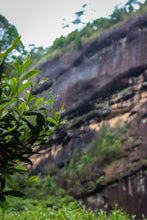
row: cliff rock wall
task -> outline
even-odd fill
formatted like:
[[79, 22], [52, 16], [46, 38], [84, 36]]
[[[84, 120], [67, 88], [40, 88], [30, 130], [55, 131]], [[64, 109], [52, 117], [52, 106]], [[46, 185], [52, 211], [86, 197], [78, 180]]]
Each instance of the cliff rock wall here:
[[[112, 126], [120, 119], [129, 122], [131, 128], [127, 137], [133, 135], [135, 137], [129, 146], [125, 145], [121, 158], [114, 163], [111, 163], [107, 168], [103, 167], [103, 172], [105, 175], [105, 180], [100, 183], [95, 185], [94, 189], [89, 190], [88, 194], [84, 193], [76, 196], [83, 199], [88, 206], [99, 207], [108, 207], [114, 205], [114, 202], [128, 209], [133, 214], [136, 206], [137, 214], [143, 212], [147, 215], [144, 204], [147, 203], [147, 195], [145, 190], [147, 186], [146, 172], [147, 162], [147, 13], [132, 18], [122, 25], [111, 30], [105, 31], [92, 42], [87, 44], [80, 52], [72, 52], [64, 54], [51, 60], [44, 60], [38, 67], [41, 71], [40, 78], [49, 77], [47, 83], [34, 92], [39, 96], [44, 96], [47, 90], [51, 88], [53, 84], [53, 80], [55, 80], [55, 89], [60, 96], [57, 100], [55, 106], [58, 110], [65, 101], [65, 111], [62, 116], [68, 120], [68, 124], [58, 129], [50, 141], [52, 147], [39, 146], [40, 155], [34, 156], [34, 165], [32, 171], [34, 174], [39, 172], [46, 173], [48, 169], [55, 166], [62, 168], [65, 162], [69, 161], [75, 148], [81, 151], [87, 147], [96, 136], [103, 121]], [[134, 205], [125, 205], [127, 200], [134, 201]], [[99, 167], [96, 167], [96, 179], [100, 175], [98, 171]], [[143, 178], [138, 176], [143, 174]], [[85, 179], [88, 183], [89, 180]]]

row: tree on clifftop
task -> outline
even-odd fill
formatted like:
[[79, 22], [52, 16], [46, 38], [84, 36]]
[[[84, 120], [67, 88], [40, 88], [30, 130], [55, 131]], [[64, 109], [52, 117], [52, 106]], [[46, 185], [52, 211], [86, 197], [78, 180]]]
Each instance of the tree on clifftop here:
[[128, 5], [128, 10], [129, 12], [133, 12], [134, 10], [134, 5], [137, 4], [138, 6], [139, 2], [138, 0], [128, 0], [126, 4], [127, 7]]

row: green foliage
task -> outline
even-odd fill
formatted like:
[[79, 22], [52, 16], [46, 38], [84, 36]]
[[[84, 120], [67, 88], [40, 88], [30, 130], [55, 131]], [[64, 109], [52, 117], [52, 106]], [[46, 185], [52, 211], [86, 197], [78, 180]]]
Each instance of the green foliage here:
[[[140, 5], [139, 1], [137, 0], [128, 0], [126, 4], [125, 4], [127, 8], [129, 12], [133, 12], [134, 10], [134, 5], [136, 4]], [[127, 7], [127, 6], [128, 6], [129, 7]]]
[[[102, 164], [108, 164], [113, 161], [119, 156], [121, 155], [122, 147], [124, 142], [125, 136], [129, 129], [127, 124], [126, 124], [121, 121], [120, 121], [116, 123], [116, 126], [112, 127], [107, 127], [105, 123], [103, 123], [100, 130], [98, 134], [98, 139], [93, 141], [89, 147], [80, 155], [77, 151], [76, 149], [73, 154], [73, 155], [68, 164], [66, 163], [64, 168], [63, 177], [66, 183], [66, 187], [72, 191], [76, 192], [79, 195], [84, 194], [88, 192], [90, 192], [95, 189], [97, 185], [102, 184], [105, 182], [105, 175], [99, 176], [99, 174], [95, 172], [93, 168]], [[85, 168], [86, 165], [86, 170]]]
[[67, 43], [70, 43], [71, 41], [75, 41], [73, 40], [79, 36], [79, 34], [78, 30], [76, 30], [68, 34], [67, 39], [66, 38]]
[[[45, 48], [41, 46], [40, 47], [36, 47], [35, 44], [29, 44], [29, 52], [27, 52], [27, 54], [33, 56], [33, 60], [30, 66], [30, 69], [34, 69], [38, 62], [41, 62], [43, 57], [47, 54], [48, 50], [48, 48]], [[18, 57], [17, 58], [18, 60]]]
[[82, 43], [81, 36], [81, 32], [76, 29], [76, 30], [72, 32], [69, 34], [68, 35], [66, 39], [65, 44], [71, 44], [69, 43], [73, 42], [75, 47], [73, 48], [77, 50], [83, 49], [82, 48]]
[[111, 214], [107, 215], [106, 211], [101, 210], [97, 211], [87, 210], [84, 206], [76, 208], [65, 206], [59, 209], [58, 209], [55, 207], [46, 209], [36, 206], [36, 208], [29, 210], [31, 209], [26, 208], [25, 211], [17, 212], [11, 212], [1, 213], [1, 215], [4, 219], [11, 220], [15, 219], [16, 220], [21, 220], [28, 219], [39, 220], [37, 219], [45, 220], [49, 219], [50, 220], [95, 220], [131, 220], [135, 219], [135, 216], [133, 216], [129, 217], [127, 213], [126, 213], [122, 210], [115, 207], [110, 213]]
[[[5, 50], [7, 50], [12, 44], [14, 40], [15, 42], [15, 38], [19, 36], [18, 32], [16, 28], [13, 24], [10, 24], [8, 20], [2, 15], [0, 13], [0, 53], [1, 53]], [[14, 51], [9, 52], [5, 58], [3, 62], [0, 66], [0, 78], [3, 73], [5, 73], [7, 76], [11, 70], [12, 72], [12, 67], [10, 64], [10, 62], [18, 60], [17, 61], [22, 64], [22, 60], [24, 55], [26, 52], [25, 48], [21, 40], [19, 40], [19, 41], [15, 46], [15, 53]], [[17, 53], [17, 57], [15, 54], [16, 51]]]
[[98, 141], [99, 142], [95, 143], [97, 147], [97, 154], [99, 154], [99, 156], [98, 156], [100, 161], [106, 160], [110, 159], [117, 154], [119, 154], [121, 150], [122, 146], [122, 144], [120, 140], [115, 136], [117, 136], [112, 128], [107, 129], [105, 123], [103, 123], [98, 136]]
[[[0, 42], [0, 51], [5, 50], [7, 50], [12, 44], [12, 43], [19, 35], [15, 26], [9, 23], [7, 19], [2, 15], [0, 13], [0, 26], [1, 30], [0, 39], [1, 39]], [[16, 46], [16, 50], [21, 53], [25, 52], [24, 51], [24, 46], [21, 40], [20, 40]]]
[[79, 50], [82, 49], [82, 43], [80, 33], [78, 30], [76, 30], [72, 32], [66, 37], [62, 36], [61, 37], [56, 39], [53, 43], [53, 44], [52, 48], [55, 49], [64, 49], [65, 46], [73, 42], [74, 48], [75, 50]]
[[69, 164], [65, 163], [64, 175], [67, 177], [68, 181], [72, 182], [73, 181], [75, 180], [76, 176], [76, 171], [75, 173], [77, 166], [78, 156], [78, 152], [77, 148], [75, 148], [71, 159], [70, 158]]
[[106, 138], [107, 132], [107, 128], [105, 123], [102, 123], [102, 125], [98, 135], [99, 144], [102, 144], [103, 140]]
[[105, 176], [103, 175], [99, 177], [96, 181], [97, 185], [98, 184], [104, 181], [105, 180]]
[[113, 12], [110, 16], [111, 18], [111, 22], [114, 23], [118, 22], [122, 20], [124, 15], [127, 13], [126, 7], [120, 8], [119, 8], [116, 6], [114, 11]]
[[117, 155], [121, 152], [123, 141], [124, 138], [129, 129], [128, 130], [127, 124], [120, 123], [122, 122], [117, 122], [115, 126], [107, 128], [106, 124], [104, 123], [102, 123], [102, 125], [98, 135], [98, 140], [94, 140], [91, 144], [95, 148], [93, 156], [98, 158], [97, 159], [101, 162], [105, 160], [109, 161], [113, 159], [113, 157]]
[[105, 28], [106, 28], [110, 27], [111, 23], [109, 19], [107, 18], [102, 18], [104, 17], [100, 18], [99, 18], [93, 21], [92, 25], [98, 29]]
[[[30, 180], [28, 174], [24, 175], [15, 174], [13, 177], [13, 182], [16, 182], [15, 186], [16, 188], [20, 186], [21, 186], [21, 192], [25, 194], [25, 197], [23, 197], [23, 200], [16, 198], [8, 198], [4, 203], [0, 202], [0, 208], [1, 206], [3, 211], [23, 211], [26, 209], [24, 208], [31, 209], [29, 208], [34, 209], [36, 205], [37, 206], [39, 207], [46, 208], [55, 206], [60, 209], [63, 205], [68, 205], [77, 207], [78, 203], [72, 196], [68, 195], [68, 192], [64, 190], [65, 189], [59, 187], [59, 182], [57, 176], [54, 176], [48, 175], [44, 177], [39, 177], [38, 181], [39, 185], [33, 185], [38, 177], [30, 177]], [[6, 186], [8, 190], [11, 186], [12, 185], [8, 182], [7, 186]], [[26, 184], [23, 183], [26, 182]]]
[[[121, 7], [116, 6], [114, 10], [111, 15], [107, 18], [99, 18], [93, 21], [94, 22], [89, 22], [85, 25], [83, 25], [83, 28], [79, 30], [79, 28], [77, 31], [77, 29], [67, 35], [66, 37], [62, 36], [58, 38], [53, 42], [53, 46], [50, 48], [46, 57], [53, 57], [62, 54], [63, 52], [70, 51], [77, 51], [81, 49], [82, 49], [84, 44], [91, 41], [96, 37], [98, 37], [101, 32], [109, 28], [112, 28], [119, 24], [120, 25], [122, 24], [121, 23], [129, 18], [134, 16], [134, 15], [142, 13], [147, 11], [146, 10], [147, 2], [141, 3], [139, 1], [133, 0], [129, 0], [128, 2]], [[83, 24], [81, 17], [84, 13], [85, 15], [85, 10], [82, 9], [81, 11], [75, 13], [77, 17], [72, 23], [78, 26], [79, 24]], [[139, 8], [137, 11], [135, 8], [135, 4], [138, 4]], [[69, 27], [69, 24], [63, 24], [64, 28]], [[133, 7], [133, 11], [131, 8], [129, 7]], [[64, 21], [66, 22], [65, 18]]]
[[81, 164], [85, 165], [89, 164], [92, 160], [92, 158], [90, 154], [86, 154], [82, 155], [80, 162], [81, 160]]
[[53, 48], [57, 49], [55, 48], [61, 48], [65, 46], [65, 37], [64, 36], [60, 36], [60, 38], [57, 38], [53, 43]]
[[81, 50], [82, 48], [82, 42], [80, 38], [81, 37], [76, 37], [74, 43], [75, 41], [75, 45], [77, 50]]
[[[0, 194], [0, 201], [4, 201], [8, 195], [14, 196], [21, 197], [23, 194], [14, 188], [14, 184], [11, 176], [12, 176], [16, 173], [23, 174], [27, 172], [25, 168], [17, 166], [22, 162], [32, 165], [32, 162], [29, 158], [29, 156], [37, 152], [34, 151], [34, 147], [47, 142], [49, 137], [55, 129], [55, 127], [61, 125], [60, 119], [60, 115], [64, 107], [62, 107], [60, 112], [55, 112], [53, 109], [54, 100], [51, 91], [44, 97], [40, 97], [35, 100], [35, 95], [32, 95], [32, 91], [47, 80], [46, 78], [42, 80], [38, 79], [37, 84], [31, 81], [39, 72], [38, 70], [34, 70], [27, 72], [26, 71], [32, 61], [30, 58], [26, 58], [21, 65], [17, 62], [12, 64], [16, 70], [17, 76], [10, 77], [2, 74], [0, 82], [0, 153], [0, 187], [1, 185]], [[10, 48], [7, 49], [4, 53], [0, 54], [0, 65], [7, 56], [18, 44], [20, 40], [20, 37], [17, 37]], [[12, 183], [13, 190], [5, 190], [6, 180]], [[33, 177], [25, 184], [32, 183], [36, 183], [38, 178]], [[46, 97], [50, 94], [50, 99], [46, 101]]]

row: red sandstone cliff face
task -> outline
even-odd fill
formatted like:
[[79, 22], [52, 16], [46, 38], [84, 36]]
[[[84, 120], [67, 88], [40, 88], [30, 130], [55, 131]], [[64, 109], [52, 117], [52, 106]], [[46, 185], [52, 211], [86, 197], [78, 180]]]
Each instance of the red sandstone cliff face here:
[[[118, 119], [127, 120], [130, 124], [131, 130], [127, 137], [132, 134], [136, 137], [129, 146], [123, 146], [123, 154], [120, 156], [125, 159], [116, 162], [116, 164], [111, 164], [107, 169], [103, 167], [103, 172], [106, 177], [104, 181], [96, 185], [94, 189], [80, 195], [88, 206], [107, 208], [117, 203], [124, 207], [129, 209], [130, 212], [134, 213], [134, 207], [138, 207], [137, 213], [143, 212], [147, 215], [144, 204], [147, 202], [147, 196], [146, 192], [147, 186], [147, 177], [146, 173], [147, 161], [147, 13], [132, 18], [121, 26], [104, 32], [92, 42], [86, 45], [81, 52], [64, 54], [60, 57], [57, 57], [52, 60], [47, 60], [40, 64], [38, 68], [42, 71], [40, 75], [41, 78], [48, 77], [50, 81], [47, 81], [45, 86], [39, 88], [35, 93], [38, 95], [44, 95], [48, 89], [52, 87], [52, 80], [55, 80], [55, 88], [61, 96], [57, 99], [56, 108], [61, 107], [62, 102], [65, 102], [65, 111], [63, 115], [68, 121], [68, 124], [57, 130], [51, 141], [52, 147], [45, 148], [41, 145], [39, 149], [41, 154], [35, 157], [34, 164], [32, 172], [35, 173], [39, 172], [46, 173], [51, 164], [60, 168], [64, 166], [64, 162], [70, 160], [75, 147], [81, 151], [88, 146], [91, 141], [95, 138], [103, 120], [113, 126]], [[125, 205], [127, 200], [134, 201], [134, 205]], [[142, 177], [138, 177], [142, 171]], [[89, 180], [85, 178], [87, 185]]]
[[83, 50], [78, 53], [69, 53], [51, 60], [44, 61], [38, 68], [42, 71], [41, 76], [45, 76], [49, 77], [49, 81], [46, 83], [46, 87], [40, 88], [39, 94], [49, 88], [53, 80], [55, 80], [55, 87], [59, 95], [61, 95], [60, 102], [65, 102], [66, 108], [65, 114], [68, 115], [80, 111], [80, 112], [85, 111], [85, 106], [98, 97], [102, 98], [108, 96], [117, 90], [127, 86], [122, 78], [137, 76], [146, 69], [147, 61], [146, 53], [147, 55], [147, 42], [146, 38], [147, 30], [147, 15], [146, 14], [133, 18], [120, 27], [104, 32], [93, 42], [85, 46]]

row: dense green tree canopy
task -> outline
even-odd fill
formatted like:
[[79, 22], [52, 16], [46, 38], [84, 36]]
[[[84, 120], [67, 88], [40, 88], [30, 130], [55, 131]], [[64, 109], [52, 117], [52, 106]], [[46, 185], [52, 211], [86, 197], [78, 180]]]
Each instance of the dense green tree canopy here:
[[[0, 51], [8, 49], [12, 44], [12, 43], [15, 39], [15, 38], [19, 36], [18, 32], [16, 28], [13, 24], [10, 24], [8, 20], [2, 15], [0, 13]], [[16, 47], [16, 49], [19, 53], [23, 53], [24, 51], [24, 46], [21, 40]]]

